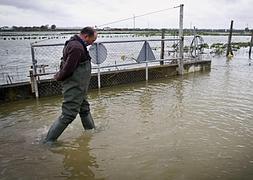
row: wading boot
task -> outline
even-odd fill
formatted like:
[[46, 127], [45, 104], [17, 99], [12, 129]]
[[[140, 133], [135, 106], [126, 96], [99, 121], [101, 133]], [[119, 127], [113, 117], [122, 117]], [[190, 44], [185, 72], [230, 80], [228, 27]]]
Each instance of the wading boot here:
[[50, 142], [55, 142], [57, 139], [62, 133], [68, 125], [69, 124], [65, 124], [60, 121], [60, 117], [59, 117], [50, 128], [48, 132], [47, 136], [45, 140], [45, 143]]
[[90, 111], [89, 113], [81, 114], [80, 115], [81, 121], [83, 126], [85, 130], [94, 129], [95, 129], [95, 125], [92, 117]]

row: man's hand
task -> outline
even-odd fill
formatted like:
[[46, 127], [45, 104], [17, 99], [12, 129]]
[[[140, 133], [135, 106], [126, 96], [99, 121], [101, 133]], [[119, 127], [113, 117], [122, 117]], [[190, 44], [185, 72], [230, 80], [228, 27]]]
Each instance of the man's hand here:
[[57, 73], [58, 74], [57, 72], [55, 75], [54, 73], [53, 79], [57, 81], [58, 79]]

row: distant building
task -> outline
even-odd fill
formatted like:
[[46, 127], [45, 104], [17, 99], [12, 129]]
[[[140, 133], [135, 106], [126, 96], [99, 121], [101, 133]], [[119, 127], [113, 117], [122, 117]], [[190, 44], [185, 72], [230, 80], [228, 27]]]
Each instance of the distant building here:
[[105, 27], [102, 29], [106, 31], [112, 29], [109, 27]]

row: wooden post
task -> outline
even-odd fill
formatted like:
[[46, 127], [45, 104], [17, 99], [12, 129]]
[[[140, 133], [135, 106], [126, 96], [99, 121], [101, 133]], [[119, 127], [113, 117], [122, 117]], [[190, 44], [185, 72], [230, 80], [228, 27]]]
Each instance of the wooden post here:
[[179, 45], [179, 54], [178, 69], [179, 67], [178, 71], [180, 75], [183, 75], [184, 71], [183, 60], [183, 48], [184, 44], [183, 29], [183, 9], [184, 5], [182, 3], [180, 6], [180, 14], [179, 29], [179, 40], [180, 38]]
[[[165, 39], [165, 29], [162, 29], [162, 33], [161, 38], [162, 39], [161, 42], [161, 46], [160, 59], [164, 59], [164, 43], [165, 43], [163, 39]], [[164, 61], [160, 61], [160, 65], [164, 65]]]
[[232, 37], [233, 27], [233, 21], [232, 19], [230, 27], [230, 31], [228, 39], [227, 50], [226, 56], [228, 57], [229, 56], [233, 56], [233, 54], [231, 44]]
[[251, 33], [252, 33], [251, 35], [251, 39], [249, 51], [249, 59], [251, 59], [252, 47], [253, 45], [253, 29]]

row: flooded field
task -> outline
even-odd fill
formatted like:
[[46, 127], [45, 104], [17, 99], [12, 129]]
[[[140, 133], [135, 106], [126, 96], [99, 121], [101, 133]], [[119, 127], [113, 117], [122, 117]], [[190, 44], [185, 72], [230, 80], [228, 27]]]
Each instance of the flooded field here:
[[[24, 82], [29, 81], [29, 71], [31, 68], [32, 63], [31, 50], [31, 43], [38, 41], [42, 41], [37, 39], [8, 40], [4, 40], [0, 38], [0, 85], [5, 84], [9, 84], [19, 82]], [[111, 44], [106, 44], [106, 48], [108, 49], [108, 59], [100, 66], [112, 65], [126, 63], [132, 63], [136, 61], [131, 58], [137, 58], [143, 44], [143, 42], [139, 43]], [[53, 47], [35, 48], [35, 58], [39, 65], [50, 65], [46, 69], [47, 73], [55, 72], [58, 70], [60, 58], [62, 57], [62, 46]], [[138, 36], [131, 34], [100, 34], [98, 40], [99, 41], [129, 40], [146, 39], [160, 39], [160, 36]], [[203, 36], [204, 42], [210, 45], [213, 43], [226, 43], [228, 36]], [[47, 39], [37, 44], [53, 44], [64, 43], [72, 34], [68, 34], [63, 36], [59, 36], [59, 39]], [[152, 48], [155, 55], [159, 58], [160, 56], [160, 50], [161, 42], [149, 42]], [[233, 36], [233, 42], [250, 42], [250, 36]], [[185, 36], [185, 46], [189, 46], [194, 36]], [[167, 48], [172, 46], [174, 42], [165, 42], [165, 59], [168, 52]], [[170, 36], [165, 37], [168, 38], [175, 38]], [[45, 78], [52, 78], [52, 74], [50, 76]], [[49, 35], [46, 37], [51, 38], [51, 36]]]
[[97, 130], [84, 131], [79, 117], [71, 124], [59, 139], [58, 143], [51, 147], [45, 145], [41, 143], [45, 137], [49, 127], [61, 112], [61, 97], [42, 98], [37, 101], [33, 100], [22, 101], [0, 105], [0, 180], [17, 179], [116, 179], [157, 179], [186, 180], [240, 179], [249, 180], [253, 179], [253, 66], [249, 66], [249, 60], [238, 56], [230, 61], [223, 58], [214, 58], [212, 62], [212, 68], [210, 72], [190, 74], [183, 77], [177, 77], [108, 88], [103, 89], [99, 92], [95, 90], [89, 93], [89, 97], [95, 122], [97, 126]]

